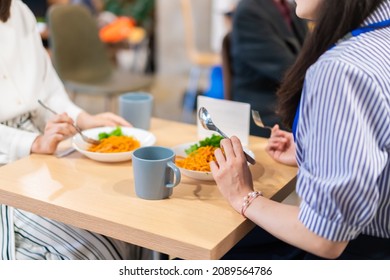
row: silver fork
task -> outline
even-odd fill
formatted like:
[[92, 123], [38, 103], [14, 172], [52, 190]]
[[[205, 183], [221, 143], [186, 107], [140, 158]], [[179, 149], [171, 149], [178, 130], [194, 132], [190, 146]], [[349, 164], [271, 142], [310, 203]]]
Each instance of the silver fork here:
[[255, 110], [251, 110], [252, 118], [255, 124], [260, 127], [272, 130], [272, 127], [268, 126], [265, 126], [262, 121], [260, 116], [259, 112]]
[[[101, 141], [88, 137], [82, 133], [81, 129], [76, 125], [72, 123], [71, 125], [72, 125], [81, 136], [84, 141], [88, 143], [96, 145], [100, 144]], [[40, 100], [38, 100], [38, 103], [43, 107], [52, 113], [56, 115], [58, 114], [58, 113], [49, 107]]]

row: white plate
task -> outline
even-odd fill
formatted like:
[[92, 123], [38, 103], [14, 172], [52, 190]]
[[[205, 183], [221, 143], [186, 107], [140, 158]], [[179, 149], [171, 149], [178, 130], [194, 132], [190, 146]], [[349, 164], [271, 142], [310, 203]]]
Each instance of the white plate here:
[[[195, 171], [179, 167], [180, 170], [182, 174], [188, 177], [193, 178], [199, 180], [209, 181], [213, 181], [214, 179], [211, 172]], [[187, 154], [185, 152], [186, 148], [187, 149], [192, 145], [199, 142], [193, 142], [189, 143], [185, 143], [171, 148], [175, 152], [176, 156], [185, 157], [187, 157]], [[246, 148], [244, 148], [245, 151], [254, 158], [254, 153]]]
[[[105, 153], [93, 152], [86, 150], [92, 145], [83, 141], [80, 135], [76, 134], [73, 138], [72, 144], [75, 149], [89, 158], [97, 161], [106, 162], [118, 162], [127, 161], [131, 159], [133, 151], [126, 152], [110, 153]], [[152, 146], [156, 142], [156, 138], [153, 134], [148, 131], [136, 128], [128, 127], [121, 127], [123, 134], [127, 136], [132, 136], [138, 140], [142, 146]], [[87, 136], [98, 140], [98, 134], [102, 132], [110, 133], [117, 127], [99, 127], [82, 131]]]

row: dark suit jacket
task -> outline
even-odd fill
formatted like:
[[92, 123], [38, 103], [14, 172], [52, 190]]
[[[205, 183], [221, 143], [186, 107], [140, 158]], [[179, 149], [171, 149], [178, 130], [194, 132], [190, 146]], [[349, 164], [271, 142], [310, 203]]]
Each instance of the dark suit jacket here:
[[[264, 123], [271, 126], [280, 122], [275, 112], [276, 100], [276, 91], [284, 74], [288, 67], [292, 65], [301, 47], [307, 32], [307, 25], [305, 21], [300, 19], [296, 16], [294, 7], [291, 8], [292, 30], [287, 24], [273, 0], [241, 0], [236, 9], [233, 16], [233, 26], [231, 34], [231, 56], [232, 78], [232, 92], [233, 100], [250, 103], [252, 108], [259, 111]], [[269, 132], [257, 128], [251, 119], [251, 135], [268, 136]]]
[[48, 6], [47, 1], [45, 0], [23, 0], [24, 3], [28, 6], [35, 16], [37, 18], [45, 18]]

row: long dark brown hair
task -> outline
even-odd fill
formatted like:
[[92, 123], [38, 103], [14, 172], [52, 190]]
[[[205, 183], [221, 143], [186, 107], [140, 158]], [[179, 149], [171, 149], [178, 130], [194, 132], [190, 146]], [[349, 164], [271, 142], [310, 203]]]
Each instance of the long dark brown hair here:
[[6, 22], [10, 16], [10, 8], [12, 0], [0, 0], [0, 19], [1, 21]]
[[295, 63], [287, 72], [277, 93], [279, 99], [277, 112], [281, 117], [283, 124], [287, 127], [291, 128], [300, 99], [304, 81], [305, 74], [308, 68], [317, 61], [318, 58], [340, 39], [349, 32], [359, 27], [362, 23], [384, 0], [323, 0], [319, 11], [321, 11], [317, 18], [313, 31], [307, 38]]

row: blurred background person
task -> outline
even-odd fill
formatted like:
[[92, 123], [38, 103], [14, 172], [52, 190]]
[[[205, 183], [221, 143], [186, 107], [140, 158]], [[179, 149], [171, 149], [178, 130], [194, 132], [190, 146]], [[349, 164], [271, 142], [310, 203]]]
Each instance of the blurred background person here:
[[[241, 0], [233, 13], [233, 22], [231, 36], [232, 99], [236, 101], [250, 103], [252, 109], [259, 111], [265, 125], [270, 126], [281, 123], [275, 112], [277, 89], [285, 72], [294, 62], [300, 50], [307, 32], [307, 23], [295, 15], [293, 4], [284, 0]], [[250, 134], [269, 138], [270, 131], [256, 126], [251, 119]]]

